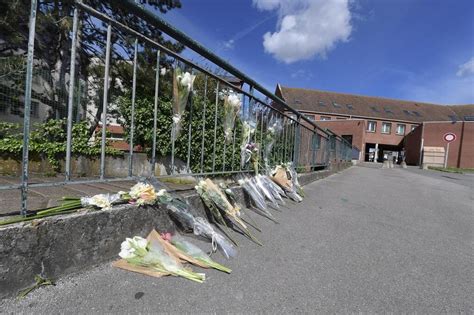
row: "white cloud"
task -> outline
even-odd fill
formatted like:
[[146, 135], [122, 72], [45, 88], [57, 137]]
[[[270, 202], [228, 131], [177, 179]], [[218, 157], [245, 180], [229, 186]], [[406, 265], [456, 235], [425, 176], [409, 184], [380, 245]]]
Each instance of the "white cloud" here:
[[474, 74], [474, 58], [473, 56], [470, 60], [463, 64], [459, 66], [459, 68], [456, 74], [458, 77], [462, 77], [472, 75]]
[[297, 61], [310, 59], [317, 55], [324, 58], [329, 51], [334, 48], [337, 43], [347, 41], [352, 31], [351, 20], [351, 14], [349, 6], [350, 0], [253, 0], [254, 6], [261, 10], [266, 10], [270, 11], [277, 10], [279, 15], [279, 21], [275, 32], [268, 32], [264, 35], [263, 42], [264, 48], [266, 52], [272, 54], [276, 59], [281, 60], [287, 63], [292, 63]]

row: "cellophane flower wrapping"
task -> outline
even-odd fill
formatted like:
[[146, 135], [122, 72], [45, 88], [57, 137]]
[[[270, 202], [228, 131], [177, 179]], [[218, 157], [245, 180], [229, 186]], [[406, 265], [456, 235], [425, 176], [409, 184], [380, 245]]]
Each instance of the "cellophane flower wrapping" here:
[[188, 102], [189, 96], [193, 89], [194, 80], [196, 76], [188, 72], [183, 71], [178, 67], [174, 68], [173, 85], [173, 99], [172, 136], [171, 134], [172, 141], [175, 141], [180, 134], [182, 122], [182, 118]]
[[229, 143], [232, 141], [232, 137], [234, 130], [235, 122], [236, 118], [239, 113], [241, 109], [242, 103], [241, 98], [238, 94], [231, 90], [225, 90], [219, 93], [224, 102], [224, 119], [223, 123], [225, 139], [226, 142]]
[[281, 133], [283, 129], [283, 124], [281, 119], [274, 116], [270, 119], [270, 123], [266, 131], [265, 140], [265, 145], [264, 149], [263, 154], [264, 161], [267, 172], [271, 170], [270, 161], [270, 155], [274, 145], [276, 142], [276, 140]]
[[120, 193], [112, 194], [98, 194], [91, 197], [81, 197], [80, 200], [82, 207], [89, 207], [91, 206], [99, 208], [105, 210], [111, 209], [113, 205], [122, 201], [122, 196], [126, 194], [123, 192], [118, 192]]
[[281, 187], [284, 191], [287, 197], [288, 197], [294, 201], [298, 202], [302, 202], [302, 197], [298, 194], [296, 186], [293, 182], [291, 173], [286, 164], [281, 165], [277, 165], [271, 172], [271, 179]]
[[302, 197], [304, 197], [304, 192], [300, 184], [299, 183], [297, 173], [295, 168], [293, 162], [289, 162], [285, 165], [290, 174], [292, 183], [296, 189], [296, 192]]
[[272, 217], [271, 213], [268, 210], [268, 208], [264, 198], [260, 192], [258, 190], [248, 178], [242, 178], [238, 180], [239, 185], [241, 186], [250, 197], [253, 202], [254, 205], [260, 210], [269, 216]]
[[257, 148], [256, 144], [252, 142], [252, 137], [255, 132], [256, 124], [251, 118], [242, 121], [242, 129], [241, 156], [241, 168], [244, 168], [251, 159], [253, 153]]
[[196, 217], [190, 212], [188, 204], [180, 199], [174, 197], [165, 190], [163, 189], [158, 192], [159, 197], [158, 202], [165, 204], [168, 210], [169, 215], [179, 222], [184, 227], [192, 230], [195, 235], [209, 239], [212, 243], [213, 251], [220, 250], [226, 258], [234, 257], [236, 255], [236, 251], [232, 244], [222, 235], [214, 230], [211, 224], [204, 218], [200, 217]]
[[142, 237], [134, 236], [136, 237], [126, 239], [121, 245], [121, 249], [119, 256], [124, 259], [129, 263], [133, 265], [141, 266], [150, 268], [156, 271], [186, 278], [190, 280], [202, 283], [205, 279], [204, 275], [187, 270], [165, 251], [159, 242], [150, 242]]
[[266, 175], [261, 175], [261, 179], [264, 181], [276, 200], [278, 200], [281, 204], [285, 204], [285, 202], [282, 198], [286, 196], [283, 190], [273, 181]]
[[[203, 200], [211, 211], [214, 216], [218, 215], [215, 219], [221, 221], [221, 217], [222, 219], [222, 224], [228, 226], [225, 222], [219, 213], [219, 208], [226, 217], [242, 231], [245, 235], [258, 244], [263, 245], [256, 237], [252, 235], [244, 221], [240, 217], [240, 207], [232, 205], [227, 198], [224, 192], [216, 185], [209, 179], [199, 181], [199, 185], [195, 187], [197, 191], [203, 199]], [[217, 210], [213, 208], [217, 208]]]
[[270, 201], [271, 205], [275, 208], [279, 208], [279, 204], [278, 203], [267, 184], [264, 180], [262, 175], [259, 174], [252, 178], [252, 180], [257, 187], [264, 196]]
[[176, 248], [184, 253], [189, 256], [197, 260], [201, 263], [208, 267], [209, 267], [229, 273], [231, 272], [231, 270], [217, 263], [211, 259], [209, 255], [208, 255], [201, 249], [199, 247], [188, 241], [178, 234], [176, 234], [171, 237], [170, 241]]

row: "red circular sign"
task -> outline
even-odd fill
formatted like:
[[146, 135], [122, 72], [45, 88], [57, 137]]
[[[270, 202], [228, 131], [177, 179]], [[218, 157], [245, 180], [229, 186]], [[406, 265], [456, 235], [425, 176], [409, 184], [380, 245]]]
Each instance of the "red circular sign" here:
[[451, 142], [455, 140], [456, 139], [456, 135], [453, 133], [446, 133], [445, 135], [444, 133], [443, 139], [447, 142]]

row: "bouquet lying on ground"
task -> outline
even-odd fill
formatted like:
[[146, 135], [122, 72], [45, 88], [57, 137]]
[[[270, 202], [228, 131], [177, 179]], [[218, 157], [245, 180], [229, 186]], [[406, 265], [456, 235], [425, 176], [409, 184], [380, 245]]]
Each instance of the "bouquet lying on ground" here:
[[286, 204], [282, 197], [286, 197], [285, 192], [272, 180], [266, 175], [263, 175], [259, 174], [258, 176], [263, 183], [265, 184], [266, 188], [270, 191], [274, 198], [282, 204]]
[[246, 177], [242, 177], [238, 179], [238, 183], [244, 190], [249, 196], [253, 204], [259, 211], [259, 213], [271, 220], [276, 222], [273, 217], [273, 216], [268, 209], [267, 205], [265, 201], [265, 198], [251, 180], [251, 179]]
[[175, 235], [170, 236], [169, 242], [180, 252], [179, 256], [192, 263], [204, 268], [213, 268], [227, 273], [231, 273], [231, 269], [228, 268], [212, 260], [205, 252], [195, 245], [188, 241], [178, 234], [173, 234]]
[[300, 184], [299, 183], [297, 173], [295, 168], [293, 164], [293, 162], [289, 162], [285, 164], [287, 170], [290, 174], [292, 183], [293, 183], [294, 187], [296, 187], [297, 193], [302, 197], [304, 197], [304, 192]]
[[184, 72], [178, 67], [174, 68], [173, 85], [173, 113], [172, 136], [171, 134], [172, 141], [175, 141], [179, 135], [181, 130], [181, 120], [188, 102], [189, 96], [193, 89], [193, 84], [195, 79], [195, 75], [193, 75], [189, 72]]
[[[244, 207], [239, 203], [237, 197], [230, 187], [226, 184], [224, 182], [220, 182], [222, 183], [219, 183], [219, 187], [221, 190], [227, 197], [232, 206], [237, 208], [241, 210], [239, 211], [242, 221], [251, 226], [255, 229], [260, 232], [262, 232], [260, 228], [259, 228], [254, 220], [244, 211]], [[246, 217], [249, 220], [247, 221]], [[244, 214], [245, 216], [246, 218], [244, 218]]]
[[293, 181], [296, 175], [292, 175], [291, 170], [287, 169], [287, 164], [283, 164], [275, 167], [271, 172], [270, 178], [282, 188], [287, 196], [294, 201], [298, 202], [302, 202], [302, 197], [298, 194], [296, 185]]
[[169, 215], [180, 223], [184, 227], [191, 229], [195, 235], [209, 239], [212, 244], [213, 251], [220, 249], [226, 258], [234, 257], [236, 254], [236, 250], [222, 235], [215, 231], [211, 224], [204, 218], [200, 217], [196, 217], [190, 212], [189, 205], [181, 199], [175, 197], [168, 193], [165, 189], [161, 189], [157, 194], [159, 203], [166, 205]]
[[218, 223], [228, 228], [228, 226], [221, 213], [221, 210], [228, 220], [229, 220], [235, 225], [249, 238], [257, 244], [262, 246], [262, 243], [252, 235], [247, 226], [240, 217], [240, 208], [231, 204], [228, 200], [225, 195], [209, 178], [205, 180], [201, 180], [195, 188], [198, 193]]
[[228, 89], [230, 90], [224, 90], [219, 93], [222, 100], [224, 100], [224, 123], [223, 121], [224, 129], [224, 133], [226, 142], [229, 143], [232, 139], [233, 132], [236, 118], [241, 108], [242, 103], [240, 98], [238, 94], [233, 91], [234, 90]]
[[[201, 273], [196, 273], [186, 268], [184, 268], [178, 258], [167, 252], [160, 241], [160, 236], [156, 231], [152, 231], [147, 239], [136, 236], [132, 238], [127, 238], [121, 245], [121, 249], [119, 256], [129, 265], [136, 267], [141, 267], [141, 269], [136, 269], [132, 268], [133, 271], [137, 271], [141, 270], [146, 274], [156, 272], [162, 275], [170, 275], [182, 277], [200, 283], [204, 282], [205, 278], [205, 275]], [[123, 267], [123, 265], [118, 264], [117, 267]]]
[[251, 180], [265, 198], [269, 201], [271, 205], [274, 209], [278, 209], [279, 205], [275, 197], [272, 193], [267, 184], [264, 180], [263, 178], [260, 174], [256, 174]]

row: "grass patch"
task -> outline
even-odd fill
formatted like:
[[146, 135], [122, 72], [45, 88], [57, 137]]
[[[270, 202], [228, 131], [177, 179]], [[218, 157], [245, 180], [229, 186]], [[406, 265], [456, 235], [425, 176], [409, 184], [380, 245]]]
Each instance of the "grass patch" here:
[[443, 168], [445, 167], [428, 166], [428, 169], [433, 170], [450, 173], [456, 173], [460, 174], [467, 173], [474, 173], [474, 168], [459, 168], [451, 167]]

